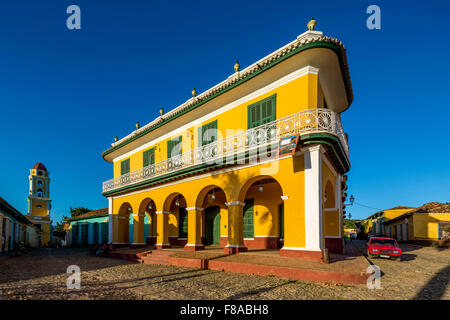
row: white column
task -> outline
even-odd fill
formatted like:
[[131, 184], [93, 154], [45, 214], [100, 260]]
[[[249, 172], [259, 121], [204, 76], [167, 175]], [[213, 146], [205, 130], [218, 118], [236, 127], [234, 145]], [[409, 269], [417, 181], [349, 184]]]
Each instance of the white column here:
[[109, 198], [108, 199], [108, 212], [109, 216], [108, 221], [108, 243], [112, 243], [113, 241], [113, 225], [114, 221], [113, 216], [113, 202], [111, 197]]
[[320, 145], [309, 148], [305, 153], [305, 230], [306, 250], [317, 251], [321, 251], [323, 247], [322, 205], [322, 152], [323, 148]]

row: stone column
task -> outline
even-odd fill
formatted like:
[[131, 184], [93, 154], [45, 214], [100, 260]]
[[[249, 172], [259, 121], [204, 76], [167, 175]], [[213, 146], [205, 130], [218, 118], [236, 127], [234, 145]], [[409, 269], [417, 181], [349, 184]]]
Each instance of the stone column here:
[[184, 248], [185, 251], [192, 251], [203, 250], [204, 246], [201, 241], [202, 219], [202, 214], [204, 210], [203, 208], [194, 207], [185, 208], [188, 212], [188, 241]]
[[145, 213], [143, 214], [133, 214], [133, 241], [132, 246], [141, 246], [145, 245], [144, 226]]
[[228, 232], [227, 244], [224, 251], [229, 254], [234, 254], [239, 252], [243, 252], [248, 251], [244, 244], [243, 229], [243, 208], [246, 204], [244, 202], [236, 201], [232, 201], [224, 204], [228, 205], [228, 224], [227, 228]]
[[168, 211], [156, 211], [157, 221], [157, 233], [156, 248], [159, 249], [170, 248], [171, 246], [169, 242], [169, 224], [168, 226], [170, 212]]

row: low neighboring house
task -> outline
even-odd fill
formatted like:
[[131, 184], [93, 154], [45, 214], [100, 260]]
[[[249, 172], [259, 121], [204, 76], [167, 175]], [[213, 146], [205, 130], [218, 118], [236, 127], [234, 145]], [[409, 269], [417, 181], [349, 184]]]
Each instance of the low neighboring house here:
[[7, 201], [0, 197], [0, 254], [6, 254], [13, 250], [14, 244], [23, 241], [25, 246], [35, 247], [39, 247], [41, 243], [42, 232], [24, 215], [11, 205]]
[[86, 245], [101, 244], [108, 242], [109, 230], [109, 221], [108, 208], [104, 208], [91, 211], [78, 216], [65, 219], [66, 225], [65, 229], [66, 231], [66, 245]]
[[400, 206], [392, 208], [379, 211], [371, 215], [364, 220], [366, 224], [366, 232], [370, 235], [386, 235], [386, 231], [384, 227], [384, 223], [391, 220], [396, 218], [414, 209], [414, 207]]
[[384, 226], [387, 236], [393, 237], [400, 241], [431, 242], [439, 240], [450, 240], [450, 204], [446, 204], [435, 202], [431, 202], [410, 211], [393, 219], [384, 222]]

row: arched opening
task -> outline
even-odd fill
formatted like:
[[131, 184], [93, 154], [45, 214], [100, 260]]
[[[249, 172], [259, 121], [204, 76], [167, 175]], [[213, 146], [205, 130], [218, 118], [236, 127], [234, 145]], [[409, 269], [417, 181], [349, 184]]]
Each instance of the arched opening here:
[[143, 226], [140, 225], [140, 230], [142, 227], [143, 237], [143, 241], [148, 245], [152, 245], [156, 244], [157, 228], [156, 206], [154, 201], [150, 198], [146, 198], [141, 202], [139, 210], [139, 222], [143, 224]]
[[342, 253], [343, 247], [343, 240], [340, 235], [342, 227], [340, 217], [340, 211], [337, 205], [334, 184], [333, 186], [332, 180], [327, 179], [324, 189], [322, 199], [323, 203], [322, 222], [323, 226], [323, 230], [324, 244], [330, 253]]
[[217, 246], [224, 247], [227, 243], [227, 219], [228, 209], [226, 205], [227, 199], [224, 191], [216, 185], [209, 185], [202, 189], [197, 197], [196, 206], [205, 209], [202, 211], [201, 226], [201, 234], [202, 244], [209, 246]]
[[281, 186], [275, 179], [269, 176], [259, 176], [251, 179], [245, 183], [240, 193], [239, 201], [245, 203], [243, 210], [243, 231], [244, 243], [247, 248], [272, 249], [281, 248], [283, 244], [284, 230], [284, 209], [282, 197], [283, 193]]
[[188, 213], [186, 209], [187, 206], [185, 197], [180, 193], [172, 193], [166, 200], [164, 205], [165, 211], [169, 211], [168, 223], [169, 234], [168, 236], [170, 245], [180, 246], [184, 246], [187, 242], [188, 234]]
[[120, 207], [117, 221], [118, 225], [118, 242], [124, 244], [133, 243], [133, 212], [132, 208], [130, 204], [126, 202], [121, 205]]

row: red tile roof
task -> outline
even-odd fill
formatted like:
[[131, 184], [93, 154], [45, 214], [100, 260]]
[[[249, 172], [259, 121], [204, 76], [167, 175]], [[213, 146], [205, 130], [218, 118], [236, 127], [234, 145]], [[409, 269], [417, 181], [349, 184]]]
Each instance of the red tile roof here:
[[77, 216], [64, 219], [66, 221], [71, 221], [83, 219], [91, 218], [95, 217], [108, 216], [108, 208], [103, 208], [101, 209], [97, 209]]
[[33, 169], [44, 170], [42, 171], [47, 171], [47, 168], [40, 162], [36, 163], [33, 167]]

